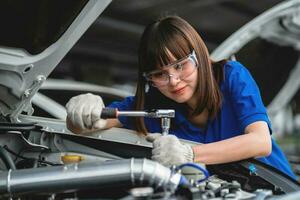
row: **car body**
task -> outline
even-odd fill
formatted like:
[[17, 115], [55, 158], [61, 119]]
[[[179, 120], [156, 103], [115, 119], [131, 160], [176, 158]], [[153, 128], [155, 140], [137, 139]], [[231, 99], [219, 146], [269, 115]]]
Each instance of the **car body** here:
[[132, 89], [128, 88], [127, 90], [97, 85], [89, 83], [82, 82], [70, 80], [56, 79], [47, 79], [41, 86], [38, 92], [34, 95], [32, 99], [32, 103], [34, 111], [33, 115], [36, 116], [55, 118], [65, 120], [66, 118], [66, 113], [65, 106], [69, 99], [74, 96], [86, 93], [90, 93], [101, 96], [103, 100], [105, 105], [109, 105], [112, 101], [118, 101], [122, 100], [126, 97], [134, 95], [131, 91]]
[[[185, 171], [182, 166], [168, 168], [150, 160], [151, 156], [152, 144], [146, 141], [143, 136], [133, 131], [120, 128], [98, 131], [84, 136], [72, 134], [67, 128], [64, 120], [55, 119], [32, 116], [33, 112], [32, 103], [34, 95], [38, 92], [50, 73], [90, 25], [111, 1], [84, 0], [73, 2], [63, 1], [57, 6], [55, 1], [47, 1], [47, 7], [41, 0], [36, 7], [36, 2], [27, 8], [25, 15], [17, 15], [22, 9], [22, 4], [15, 4], [17, 9], [7, 12], [8, 16], [17, 18], [19, 32], [26, 35], [18, 41], [13, 36], [15, 29], [6, 30], [5, 41], [0, 48], [0, 94], [0, 110], [1, 116], [0, 133], [0, 198], [37, 199], [180, 199], [214, 199], [218, 198], [255, 199], [273, 199], [295, 195], [299, 197], [300, 187], [299, 183], [277, 170], [254, 159], [219, 165], [209, 165], [205, 167], [213, 174], [210, 178], [201, 166], [194, 163], [187, 166], [197, 168]], [[285, 8], [291, 6], [299, 11], [300, 0], [294, 0], [280, 5], [275, 9]], [[37, 35], [31, 38], [31, 31], [28, 27], [35, 27]], [[51, 35], [42, 30], [50, 25]], [[36, 27], [32, 23], [32, 19], [39, 19]], [[197, 181], [201, 178], [206, 177], [201, 183]], [[180, 140], [185, 144], [189, 141]]]

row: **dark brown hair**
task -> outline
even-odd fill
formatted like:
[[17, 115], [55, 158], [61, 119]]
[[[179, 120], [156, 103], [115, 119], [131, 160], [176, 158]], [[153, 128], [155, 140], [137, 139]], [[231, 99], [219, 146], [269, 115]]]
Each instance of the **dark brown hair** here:
[[[176, 59], [180, 59], [189, 54], [194, 50], [198, 61], [198, 82], [196, 90], [198, 101], [198, 105], [191, 115], [198, 115], [206, 109], [208, 110], [210, 118], [214, 118], [220, 109], [222, 100], [222, 95], [219, 86], [220, 82], [224, 79], [223, 66], [222, 62], [216, 63], [211, 60], [206, 46], [197, 32], [188, 22], [177, 16], [166, 16], [168, 17], [161, 18], [148, 25], [144, 31], [140, 42], [139, 51], [139, 62], [138, 83], [135, 98], [135, 108], [138, 110], [143, 110], [145, 105], [145, 87], [147, 83], [143, 75], [144, 72], [148, 72], [168, 64], [172, 61], [170, 57], [169, 50]], [[144, 134], [148, 132], [144, 123], [143, 118], [137, 118], [135, 123], [137, 131]]]

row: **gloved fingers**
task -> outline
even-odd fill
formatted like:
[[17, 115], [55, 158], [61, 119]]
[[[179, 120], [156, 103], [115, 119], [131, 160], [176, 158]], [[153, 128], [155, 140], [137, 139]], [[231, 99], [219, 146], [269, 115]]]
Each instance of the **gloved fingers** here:
[[164, 147], [168, 148], [168, 150], [171, 150], [174, 146], [181, 145], [181, 144], [177, 137], [173, 135], [164, 135], [160, 137], [153, 141], [153, 147], [163, 146]]
[[93, 123], [93, 128], [98, 129], [104, 129], [105, 128], [107, 124], [107, 120], [104, 119], [101, 119], [97, 120], [97, 121]]
[[153, 148], [152, 151], [152, 159], [161, 163], [167, 160], [168, 160], [169, 154], [170, 153], [163, 148], [165, 147], [156, 147], [158, 148]]
[[162, 164], [164, 161], [164, 160], [161, 155], [152, 155], [151, 159], [158, 162]]
[[169, 149], [165, 149], [165, 147], [163, 146], [158, 148], [153, 148], [152, 151], [152, 155], [153, 159], [159, 162], [164, 164], [166, 166], [172, 166], [170, 165], [174, 164], [172, 160], [178, 156], [176, 154], [179, 152], [170, 151]]
[[155, 140], [152, 142], [153, 146], [153, 148], [162, 148], [160, 147], [164, 146], [163, 141], [161, 141], [161, 137], [159, 137], [159, 138]]
[[156, 161], [160, 160], [160, 156], [158, 155], [152, 155], [151, 158], [152, 160]]
[[152, 159], [166, 166], [176, 165], [188, 162], [193, 162], [194, 156], [193, 150], [192, 150], [191, 146], [184, 144], [182, 144], [176, 136], [172, 135], [168, 135], [166, 136], [162, 136], [158, 139], [154, 140], [153, 144], [152, 155]]
[[171, 166], [170, 161], [167, 157], [159, 155], [154, 155], [150, 158], [153, 160], [167, 167], [170, 167]]
[[92, 124], [93, 128], [97, 129], [101, 129], [105, 128], [106, 124], [107, 124], [107, 120], [103, 119], [100, 118], [102, 111], [102, 110], [104, 106], [103, 102], [102, 101], [97, 103], [100, 103], [96, 105], [95, 105], [92, 110], [92, 114], [91, 116], [92, 120]]
[[72, 112], [71, 118], [70, 118], [74, 125], [80, 128], [80, 129], [84, 129], [85, 127], [85, 126], [82, 119], [82, 114], [84, 106], [83, 104], [79, 106], [75, 108], [75, 106]]
[[67, 115], [69, 119], [72, 123], [73, 125], [74, 123], [74, 116], [75, 108], [74, 110], [75, 105], [75, 101], [74, 100], [75, 97], [74, 97], [70, 99], [66, 105], [66, 107]]
[[165, 138], [164, 137], [164, 142], [166, 142], [172, 144], [179, 144], [180, 143], [181, 144], [178, 138], [174, 135], [168, 135], [164, 136]]
[[72, 113], [74, 106], [74, 102], [72, 97], [67, 103], [65, 107], [66, 107], [67, 114], [69, 114], [70, 113], [71, 115], [71, 111]]
[[152, 155], [160, 155], [162, 151], [162, 148], [160, 147], [154, 147], [152, 150]]
[[84, 128], [84, 124], [83, 124], [81, 115], [82, 113], [83, 105], [81, 101], [82, 95], [77, 95], [79, 96], [72, 97], [66, 105], [67, 115], [68, 118], [73, 125], [82, 129]]
[[91, 129], [92, 127], [92, 119], [91, 115], [92, 109], [93, 107], [89, 105], [87, 105], [83, 107], [82, 116], [83, 123], [86, 128]]
[[102, 106], [100, 105], [95, 105], [92, 107], [91, 114], [91, 118], [92, 124], [93, 126], [94, 122], [98, 121], [100, 118], [102, 110]]
[[150, 142], [154, 142], [154, 141], [162, 136], [160, 133], [151, 133], [146, 136], [146, 140]]
[[67, 113], [73, 114], [75, 109], [81, 104], [83, 103], [81, 102], [84, 97], [87, 94], [83, 94], [81, 95], [75, 96], [70, 99], [67, 103], [65, 107], [66, 107]]
[[[69, 121], [76, 127], [83, 129], [89, 128], [89, 129], [93, 127], [93, 122], [95, 122], [100, 119], [101, 110], [104, 105], [102, 98], [99, 96], [94, 95], [90, 93], [86, 94], [84, 94], [73, 97], [72, 97], [66, 105], [67, 113]], [[104, 122], [98, 122], [98, 126], [103, 126]], [[96, 109], [93, 108], [98, 108]]]

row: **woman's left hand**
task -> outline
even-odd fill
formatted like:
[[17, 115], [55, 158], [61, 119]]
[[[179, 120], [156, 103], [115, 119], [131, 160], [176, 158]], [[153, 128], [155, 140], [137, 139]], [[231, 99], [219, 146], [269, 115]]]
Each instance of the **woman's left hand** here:
[[164, 136], [158, 133], [152, 133], [154, 134], [149, 134], [146, 138], [148, 141], [153, 143], [152, 158], [152, 160], [154, 160], [168, 167], [172, 166], [173, 165], [178, 165], [189, 162], [193, 162], [194, 154], [192, 149], [191, 146], [190, 146], [186, 144], [182, 144], [176, 136], [172, 135], [164, 135]]

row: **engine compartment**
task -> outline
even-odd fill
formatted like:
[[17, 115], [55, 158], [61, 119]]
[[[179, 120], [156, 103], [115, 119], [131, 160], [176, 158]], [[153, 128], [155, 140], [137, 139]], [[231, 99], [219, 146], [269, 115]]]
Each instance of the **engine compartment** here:
[[[107, 139], [103, 133], [99, 137], [74, 135], [66, 131], [64, 123], [55, 121], [45, 121], [38, 124], [27, 121], [22, 123], [15, 124], [2, 122], [0, 126], [1, 155], [0, 168], [0, 198], [25, 199], [272, 199], [294, 192], [300, 191], [300, 184], [279, 171], [254, 159], [219, 165], [209, 165], [205, 167], [195, 164], [181, 166], [165, 167], [156, 162], [149, 160], [151, 156], [151, 145], [135, 139], [141, 139], [135, 135], [132, 140], [122, 140], [127, 136], [123, 130], [124, 137], [117, 137], [119, 141], [112, 137]], [[120, 129], [110, 131], [120, 132]], [[113, 132], [106, 135], [114, 135]], [[207, 171], [209, 176], [203, 173]]]

